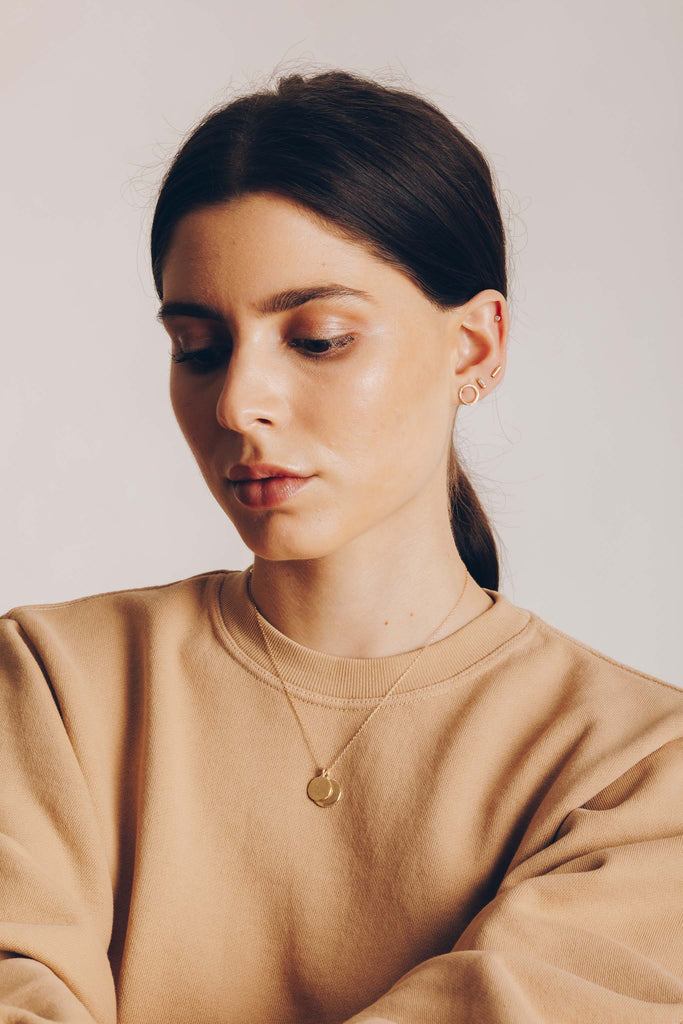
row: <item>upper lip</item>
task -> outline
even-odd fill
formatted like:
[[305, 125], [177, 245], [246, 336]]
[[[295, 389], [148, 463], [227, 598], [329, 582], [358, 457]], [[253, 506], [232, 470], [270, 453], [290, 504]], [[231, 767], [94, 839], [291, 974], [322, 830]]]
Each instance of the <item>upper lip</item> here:
[[303, 477], [307, 475], [295, 469], [262, 463], [255, 464], [237, 464], [231, 468], [228, 474], [228, 478], [232, 481], [263, 479], [273, 477]]

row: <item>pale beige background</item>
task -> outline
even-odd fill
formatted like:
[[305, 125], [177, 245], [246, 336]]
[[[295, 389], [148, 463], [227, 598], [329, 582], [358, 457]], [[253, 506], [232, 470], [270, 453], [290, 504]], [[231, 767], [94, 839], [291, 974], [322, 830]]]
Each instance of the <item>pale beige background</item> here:
[[339, 66], [424, 92], [473, 135], [497, 168], [511, 235], [513, 327], [507, 378], [495, 397], [460, 413], [459, 440], [505, 545], [502, 591], [564, 631], [620, 660], [681, 685], [681, 369], [682, 226], [679, 193], [683, 153], [679, 107], [683, 7], [678, 0], [465, 0], [298, 2], [211, 0], [22, 0], [4, 9], [0, 48], [2, 150], [2, 288], [0, 608], [68, 599], [100, 591], [167, 582], [209, 569], [244, 567], [250, 556], [204, 486], [172, 417], [167, 394], [168, 339], [154, 320], [156, 303], [146, 254], [153, 194], [165, 164], [185, 132], [210, 105], [263, 82], [273, 70]]

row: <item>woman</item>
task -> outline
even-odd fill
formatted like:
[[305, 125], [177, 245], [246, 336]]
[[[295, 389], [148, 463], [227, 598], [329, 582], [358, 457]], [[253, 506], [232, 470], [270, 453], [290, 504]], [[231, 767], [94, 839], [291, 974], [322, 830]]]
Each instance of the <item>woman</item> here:
[[162, 321], [172, 345], [171, 394], [175, 414], [210, 490], [254, 555], [252, 570], [205, 573], [177, 583], [13, 610], [2, 619], [3, 776], [0, 1001], [3, 1021], [299, 1024], [465, 1022], [679, 1022], [683, 1020], [681, 740], [683, 696], [677, 688], [617, 663], [560, 633], [498, 592], [497, 548], [486, 518], [457, 460], [451, 439], [458, 408], [488, 399], [504, 377], [508, 328], [504, 234], [487, 164], [481, 154], [437, 109], [418, 97], [343, 72], [283, 78], [273, 91], [243, 97], [209, 116], [181, 147], [161, 187], [152, 228], [152, 259]]

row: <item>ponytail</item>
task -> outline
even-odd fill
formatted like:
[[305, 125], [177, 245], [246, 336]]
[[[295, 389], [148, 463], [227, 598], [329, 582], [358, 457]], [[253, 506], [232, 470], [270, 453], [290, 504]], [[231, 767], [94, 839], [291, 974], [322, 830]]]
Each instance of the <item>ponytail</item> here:
[[499, 587], [499, 564], [496, 544], [488, 518], [473, 488], [458, 459], [454, 446], [451, 446], [449, 465], [449, 496], [451, 528], [458, 551], [471, 576], [480, 587], [496, 591]]

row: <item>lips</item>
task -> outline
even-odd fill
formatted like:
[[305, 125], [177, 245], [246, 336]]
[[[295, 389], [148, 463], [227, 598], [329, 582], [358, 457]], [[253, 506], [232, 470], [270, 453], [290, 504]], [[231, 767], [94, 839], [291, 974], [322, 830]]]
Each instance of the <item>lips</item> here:
[[304, 488], [309, 484], [313, 477], [279, 476], [262, 478], [238, 480], [233, 483], [235, 495], [240, 503], [250, 508], [262, 509], [275, 507], [289, 501]]
[[278, 466], [273, 464], [258, 463], [253, 465], [245, 464], [238, 464], [232, 467], [228, 474], [228, 478], [233, 482], [245, 480], [257, 480], [286, 477], [291, 478], [306, 478], [307, 474], [301, 472], [295, 468]]

